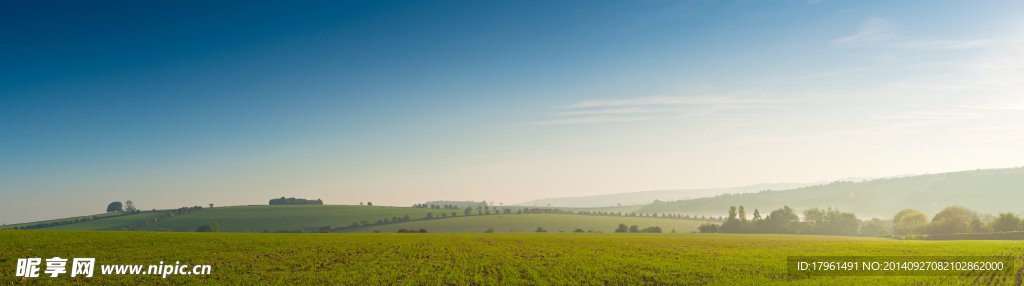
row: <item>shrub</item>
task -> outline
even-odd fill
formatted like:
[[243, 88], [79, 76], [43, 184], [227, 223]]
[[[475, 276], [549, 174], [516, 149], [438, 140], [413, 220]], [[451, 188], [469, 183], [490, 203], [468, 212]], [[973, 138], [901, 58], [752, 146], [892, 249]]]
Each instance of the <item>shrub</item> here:
[[196, 232], [219, 232], [220, 228], [219, 224], [215, 222], [211, 222], [203, 225], [196, 229]]
[[662, 229], [660, 227], [654, 226], [653, 227], [649, 227], [642, 230], [641, 231], [641, 232], [646, 233], [662, 233]]
[[882, 225], [878, 224], [874, 221], [867, 221], [861, 229], [861, 234], [864, 236], [879, 237], [883, 237], [889, 235], [888, 230]]
[[494, 230], [494, 228], [489, 228], [483, 233], [492, 233], [496, 232]]
[[547, 232], [546, 230], [541, 227], [539, 227], [534, 231], [539, 233], [542, 232]]
[[708, 222], [703, 224], [698, 227], [698, 231], [701, 233], [717, 233], [719, 230], [719, 225]]

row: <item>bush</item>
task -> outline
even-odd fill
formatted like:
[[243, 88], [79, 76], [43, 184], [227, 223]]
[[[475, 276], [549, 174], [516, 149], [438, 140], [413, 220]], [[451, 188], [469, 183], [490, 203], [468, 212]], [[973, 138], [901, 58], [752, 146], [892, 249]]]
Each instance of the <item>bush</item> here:
[[417, 232], [422, 233], [427, 233], [427, 230], [423, 229], [421, 229]]
[[215, 222], [211, 222], [203, 225], [196, 229], [196, 232], [219, 232], [220, 228], [219, 224]]
[[575, 229], [573, 232], [576, 232], [581, 233], [586, 232], [580, 228]]
[[542, 232], [547, 232], [546, 230], [541, 227], [539, 227], [534, 231], [539, 233]]
[[698, 231], [701, 233], [717, 233], [719, 230], [719, 225], [708, 222], [703, 224], [698, 227]]
[[861, 235], [865, 236], [876, 237], [883, 237], [889, 235], [888, 230], [884, 226], [877, 223], [873, 221], [867, 221], [861, 229]]
[[493, 233], [495, 232], [494, 228], [489, 228], [483, 233]]
[[649, 227], [642, 230], [641, 231], [641, 232], [646, 233], [662, 233], [662, 229], [659, 227], [655, 226], [653, 227]]

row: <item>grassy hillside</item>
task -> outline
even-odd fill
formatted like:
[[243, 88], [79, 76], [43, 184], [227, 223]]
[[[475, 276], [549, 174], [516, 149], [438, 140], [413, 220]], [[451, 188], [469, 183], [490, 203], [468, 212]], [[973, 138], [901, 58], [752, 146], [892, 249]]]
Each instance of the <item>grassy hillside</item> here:
[[[271, 234], [217, 233], [95, 232], [70, 232], [1, 230], [0, 235], [0, 272], [7, 274], [0, 277], [0, 284], [16, 284], [21, 278], [14, 276], [17, 257], [96, 257], [96, 274], [91, 278], [69, 276], [29, 278], [30, 282], [47, 282], [63, 285], [170, 285], [199, 284], [231, 285], [662, 285], [1011, 285], [1017, 280], [1014, 276], [985, 277], [971, 276], [825, 276], [798, 278], [786, 275], [786, 257], [793, 255], [872, 255], [897, 253], [909, 256], [942, 255], [1010, 255], [1017, 261], [1012, 273], [1021, 273], [1020, 241], [903, 241], [840, 237], [787, 235], [553, 233], [491, 234]], [[158, 264], [162, 261], [178, 261], [186, 265], [212, 264], [210, 275], [110, 275], [101, 274], [100, 264]]]
[[156, 212], [144, 212], [137, 214], [127, 215], [101, 219], [79, 223], [65, 225], [39, 229], [42, 230], [116, 230], [131, 225], [135, 225], [147, 220], [151, 220], [167, 213], [165, 212], [158, 211]]
[[[144, 227], [140, 231], [154, 231], [161, 227], [168, 229], [173, 229], [178, 226], [185, 225], [191, 231], [195, 230], [198, 226], [215, 221], [220, 225], [223, 232], [259, 232], [265, 230], [275, 231], [280, 230], [302, 229], [306, 231], [314, 231], [323, 226], [339, 227], [346, 226], [366, 220], [372, 223], [380, 219], [409, 215], [413, 219], [425, 217], [427, 213], [439, 214], [445, 212], [450, 214], [453, 210], [438, 210], [434, 209], [369, 206], [335, 205], [286, 205], [282, 206], [247, 206], [210, 208], [164, 220]], [[461, 216], [462, 211], [456, 211]]]
[[1019, 202], [1024, 201], [1024, 168], [1008, 168], [957, 172], [876, 180], [861, 182], [841, 182], [781, 191], [775, 191], [733, 195], [723, 195], [715, 197], [652, 204], [641, 209], [640, 212], [669, 212], [695, 215], [727, 215], [728, 206], [744, 205], [748, 215], [752, 215], [754, 208], [759, 209], [762, 215], [785, 205], [801, 210], [812, 207], [833, 206], [847, 212], [853, 212], [862, 218], [878, 217], [889, 218], [902, 209], [913, 208], [931, 215], [950, 205], [962, 205], [983, 213], [1020, 212], [1024, 206]]
[[371, 232], [375, 230], [391, 233], [403, 228], [408, 229], [425, 229], [430, 232], [443, 233], [480, 233], [490, 228], [494, 228], [496, 232], [509, 232], [513, 227], [518, 227], [524, 232], [534, 232], [538, 226], [550, 232], [556, 232], [560, 231], [571, 232], [577, 228], [612, 233], [620, 222], [629, 225], [638, 225], [642, 228], [654, 226], [661, 227], [665, 233], [674, 229], [678, 232], [686, 232], [695, 231], [702, 222], [687, 220], [635, 217], [623, 217], [601, 216], [556, 214], [513, 214], [511, 215], [494, 215], [461, 217], [442, 219], [406, 222], [379, 226], [372, 226], [351, 230], [351, 232]]
[[98, 219], [122, 215], [122, 213], [105, 213], [101, 214], [83, 216], [66, 218], [50, 220], [33, 222], [16, 224], [7, 225], [0, 227], [0, 229], [13, 229], [15, 228], [33, 226], [39, 224], [45, 224], [64, 221], [71, 222], [78, 220], [87, 218], [92, 219]]

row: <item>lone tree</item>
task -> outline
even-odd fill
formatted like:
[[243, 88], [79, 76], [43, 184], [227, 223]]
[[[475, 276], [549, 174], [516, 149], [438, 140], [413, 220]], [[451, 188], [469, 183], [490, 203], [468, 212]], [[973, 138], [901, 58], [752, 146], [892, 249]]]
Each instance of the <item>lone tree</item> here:
[[116, 201], [109, 204], [106, 211], [107, 213], [118, 212], [123, 212], [123, 206], [121, 202], [117, 201]]
[[372, 202], [367, 202], [368, 207], [369, 206], [373, 206]]
[[136, 208], [131, 200], [127, 200], [124, 207], [125, 211], [130, 212], [134, 212], [137, 210]]
[[210, 203], [212, 204], [209, 204], [210, 208], [213, 208], [214, 204]]
[[620, 223], [618, 227], [615, 231], [617, 233], [624, 233], [628, 232], [628, 226]]

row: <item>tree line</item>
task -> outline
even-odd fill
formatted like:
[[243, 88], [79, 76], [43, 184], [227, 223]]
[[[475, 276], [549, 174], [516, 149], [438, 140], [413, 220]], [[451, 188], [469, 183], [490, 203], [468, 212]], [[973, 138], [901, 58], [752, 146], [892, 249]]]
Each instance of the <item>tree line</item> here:
[[640, 229], [638, 225], [627, 226], [626, 224], [622, 224], [620, 223], [615, 231], [617, 233], [662, 233], [662, 229], [656, 226]]
[[893, 232], [897, 235], [935, 235], [965, 233], [992, 233], [1024, 231], [1024, 221], [1016, 214], [1010, 212], [1000, 213], [997, 217], [989, 214], [982, 214], [965, 207], [956, 205], [946, 207], [930, 219], [922, 212], [912, 209], [904, 209], [893, 216]]
[[705, 223], [697, 229], [702, 233], [752, 233], [775, 234], [808, 234], [853, 236], [857, 235], [876, 236], [883, 236], [888, 234], [888, 230], [884, 226], [881, 220], [860, 221], [855, 214], [841, 211], [836, 208], [829, 207], [825, 209], [815, 207], [803, 211], [803, 219], [791, 208], [787, 206], [772, 211], [767, 215], [762, 217], [758, 209], [755, 209], [752, 218], [748, 219], [743, 206], [731, 206], [728, 212], [729, 215], [722, 224]]
[[[159, 217], [154, 218], [134, 225], [128, 225], [122, 228], [115, 230], [122, 231], [133, 231], [169, 218], [190, 213], [204, 209], [200, 206], [195, 206], [193, 207], [183, 207], [173, 210], [171, 210], [167, 213]], [[175, 231], [186, 231], [187, 227], [183, 226], [179, 226]], [[163, 228], [158, 228], [158, 231], [166, 231], [161, 229]], [[219, 232], [219, 225], [217, 229]]]
[[313, 200], [304, 199], [298, 198], [293, 198], [295, 197], [290, 198], [280, 197], [282, 198], [272, 199], [269, 201], [269, 205], [323, 205], [323, 201], [321, 199]]

